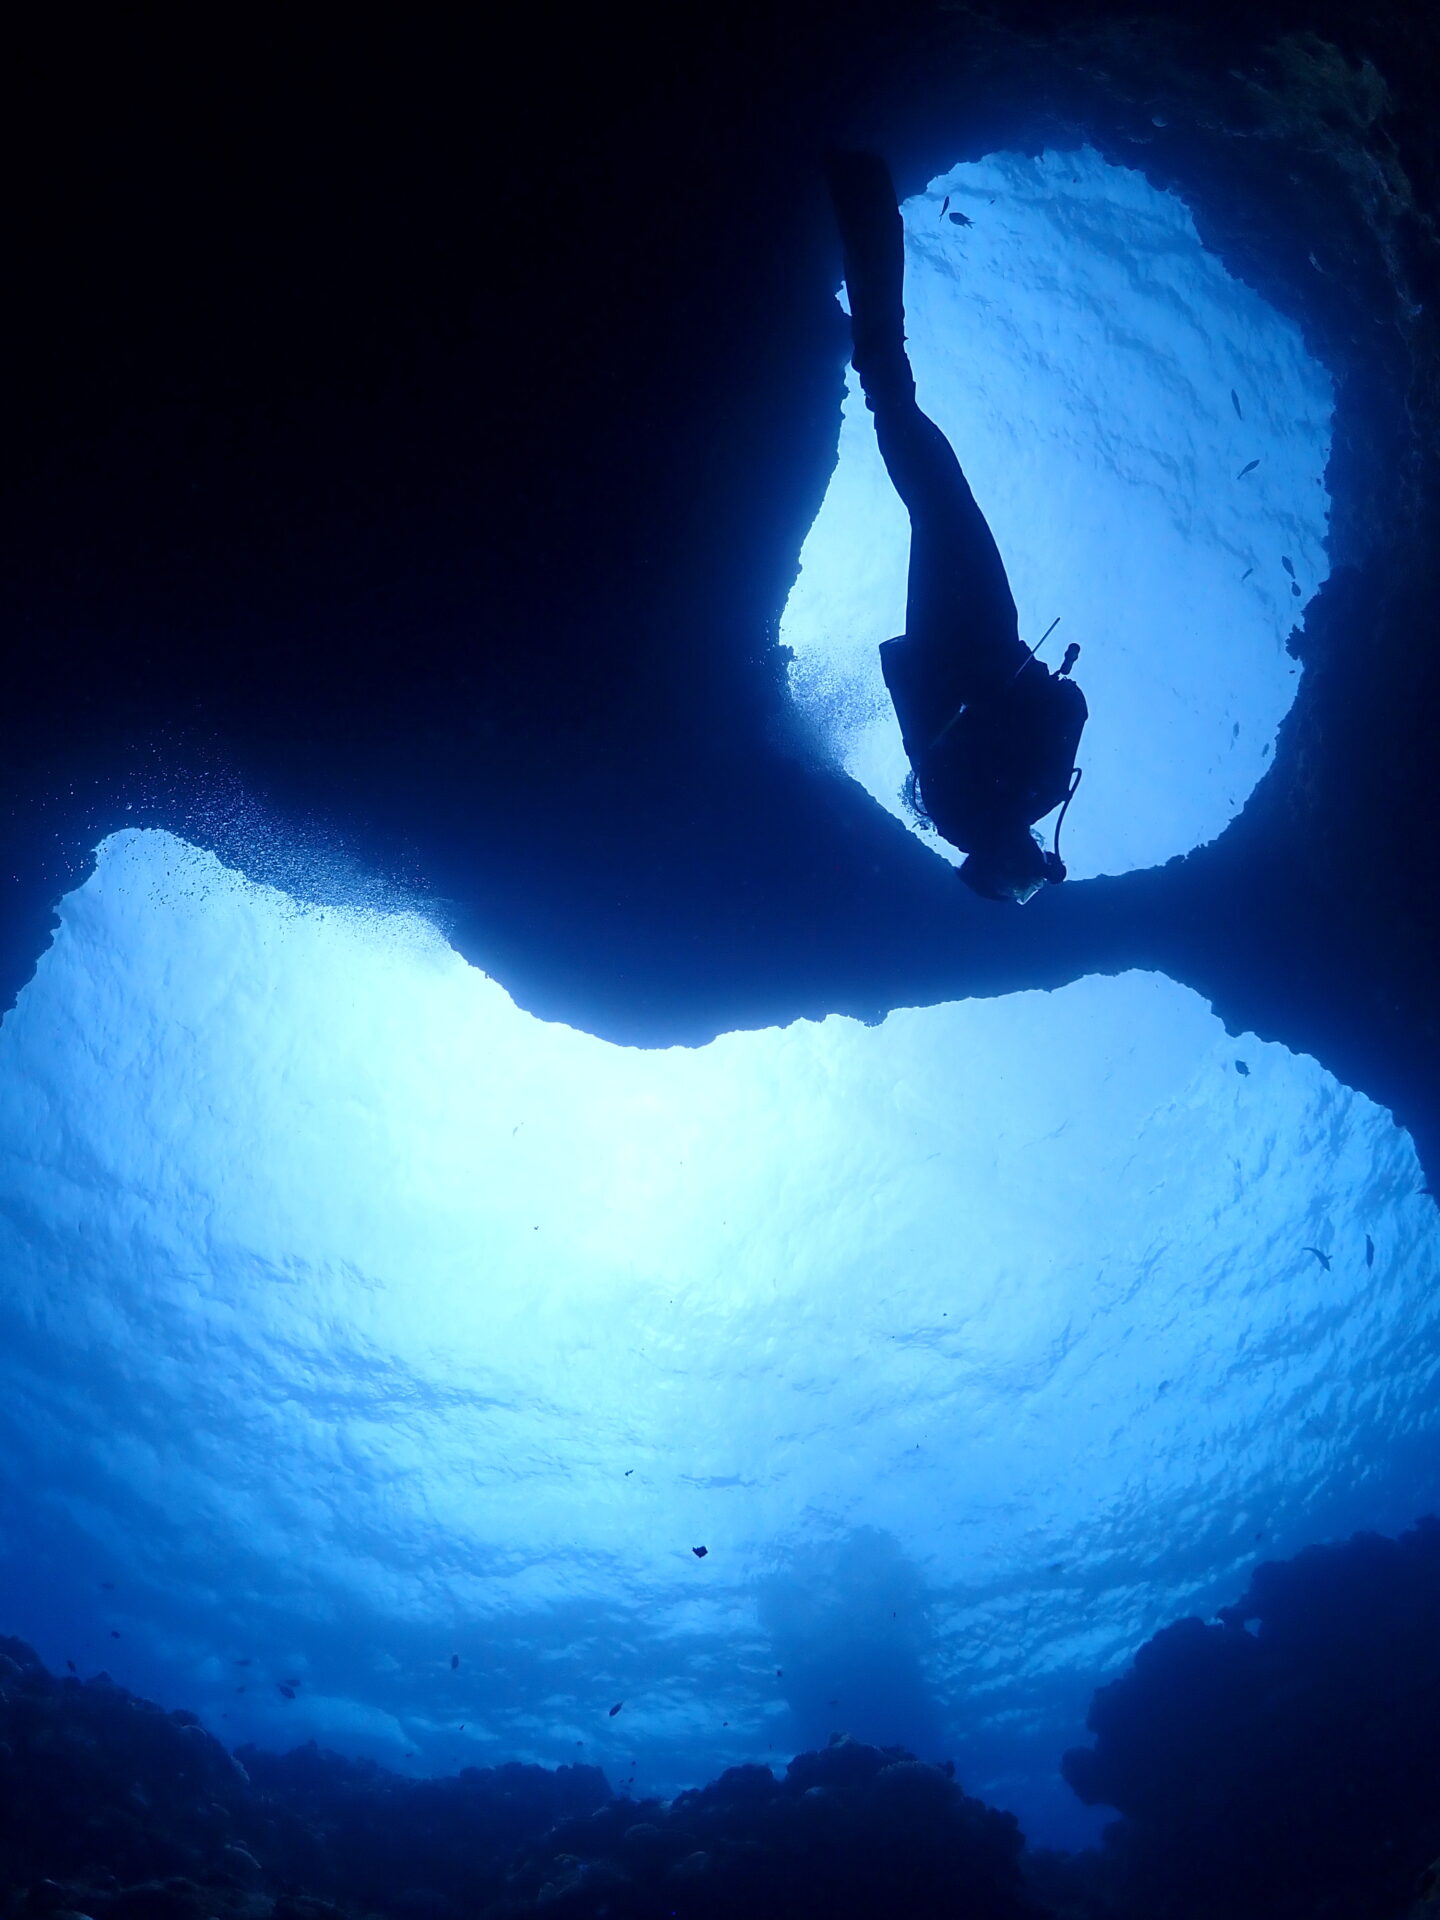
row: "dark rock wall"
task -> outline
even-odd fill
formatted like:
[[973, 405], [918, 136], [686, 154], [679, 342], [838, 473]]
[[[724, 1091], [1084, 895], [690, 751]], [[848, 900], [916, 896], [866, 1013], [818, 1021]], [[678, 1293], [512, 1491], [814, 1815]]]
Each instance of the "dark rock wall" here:
[[1164, 1629], [1142, 1648], [1129, 1672], [1095, 1694], [1088, 1721], [1096, 1743], [1065, 1756], [1065, 1777], [1085, 1801], [1118, 1807], [1123, 1817], [1106, 1831], [1103, 1868], [1120, 1911], [1188, 1920], [1223, 1912], [1233, 1920], [1306, 1920], [1327, 1912], [1359, 1920], [1402, 1913], [1440, 1846], [1440, 1662], [1433, 1626], [1440, 1613], [1440, 1523], [1432, 1519], [1394, 1540], [1366, 1534], [1258, 1567], [1246, 1596], [1212, 1623], [1184, 1619]]

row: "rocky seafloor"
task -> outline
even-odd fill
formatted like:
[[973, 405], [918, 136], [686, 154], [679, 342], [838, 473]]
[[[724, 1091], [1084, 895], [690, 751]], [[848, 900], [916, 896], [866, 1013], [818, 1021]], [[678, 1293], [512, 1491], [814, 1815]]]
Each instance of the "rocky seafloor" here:
[[1098, 1849], [1071, 1855], [1030, 1849], [1014, 1817], [966, 1795], [951, 1769], [839, 1735], [784, 1767], [740, 1766], [667, 1802], [618, 1796], [598, 1767], [512, 1764], [417, 1780], [307, 1745], [281, 1755], [245, 1746], [232, 1753], [187, 1710], [168, 1711], [121, 1688], [106, 1674], [52, 1673], [24, 1642], [0, 1640], [0, 1912], [133, 1920], [458, 1920], [543, 1913], [599, 1920], [707, 1920], [707, 1916], [911, 1916], [922, 1920], [1395, 1920], [1440, 1909], [1440, 1521], [1428, 1519], [1395, 1540], [1367, 1533], [1258, 1568], [1245, 1595], [1211, 1622], [1180, 1620], [1150, 1639], [1124, 1674], [1095, 1693], [1088, 1721], [1093, 1743], [1063, 1756], [1063, 1774], [1082, 1800], [1118, 1810]]

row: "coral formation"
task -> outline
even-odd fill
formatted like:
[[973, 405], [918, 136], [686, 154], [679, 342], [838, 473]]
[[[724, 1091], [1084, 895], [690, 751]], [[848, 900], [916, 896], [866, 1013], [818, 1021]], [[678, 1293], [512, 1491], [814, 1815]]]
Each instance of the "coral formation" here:
[[783, 1770], [745, 1764], [671, 1800], [617, 1798], [597, 1767], [511, 1765], [416, 1781], [307, 1746], [280, 1757], [248, 1746], [232, 1756], [186, 1711], [168, 1713], [100, 1676], [56, 1678], [21, 1641], [0, 1640], [0, 1914], [85, 1914], [96, 1920], [511, 1920], [533, 1913], [593, 1920], [794, 1920], [889, 1915], [922, 1920], [1389, 1920], [1434, 1914], [1440, 1844], [1440, 1521], [1429, 1518], [1395, 1540], [1367, 1534], [1259, 1567], [1245, 1596], [1211, 1623], [1181, 1619], [1142, 1646], [1129, 1672], [1096, 1692], [1089, 1721], [1095, 1744], [1066, 1754], [1062, 1770], [1081, 1799], [1120, 1810], [1097, 1852], [1027, 1853], [1017, 1820], [963, 1793], [951, 1769], [839, 1735]]
[[632, 1915], [638, 1920], [744, 1913], [758, 1920], [822, 1913], [834, 1920], [892, 1912], [970, 1920], [1023, 1920], [1040, 1912], [1024, 1892], [1021, 1871], [1022, 1836], [1014, 1819], [963, 1794], [949, 1769], [919, 1763], [901, 1749], [878, 1749], [839, 1735], [826, 1749], [797, 1756], [779, 1780], [767, 1766], [732, 1767], [710, 1784], [664, 1803], [616, 1803], [556, 1827], [513, 1876], [505, 1913], [552, 1912], [581, 1916]]
[[98, 1920], [226, 1920], [322, 1920], [329, 1913], [434, 1916], [478, 1912], [498, 1896], [510, 1855], [563, 1818], [585, 1815], [607, 1800], [609, 1790], [598, 1768], [509, 1765], [433, 1780], [411, 1780], [307, 1746], [280, 1757], [248, 1748], [233, 1756], [187, 1711], [168, 1712], [100, 1676], [54, 1677], [23, 1642], [0, 1639], [0, 1912], [55, 1913], [78, 1909]]
[[1364, 1534], [1259, 1567], [1244, 1598], [1211, 1624], [1188, 1618], [1166, 1628], [1141, 1649], [1129, 1673], [1097, 1692], [1088, 1720], [1096, 1745], [1065, 1755], [1064, 1774], [1083, 1800], [1118, 1807], [1123, 1817], [1105, 1833], [1106, 1874], [1120, 1911], [1183, 1920], [1223, 1912], [1231, 1920], [1308, 1920], [1320, 1912], [1369, 1917], [1401, 1912], [1440, 1843], [1440, 1522], [1429, 1518], [1396, 1540]]
[[308, 1746], [280, 1756], [245, 1747], [233, 1758], [187, 1711], [168, 1713], [99, 1676], [86, 1681], [52, 1676], [29, 1648], [14, 1639], [0, 1642], [0, 1913], [86, 1913], [96, 1920], [354, 1920], [457, 1920], [463, 1915], [702, 1916], [744, 1910], [755, 1919], [823, 1912], [833, 1920], [892, 1909], [897, 1889], [907, 1914], [1014, 1920], [1040, 1914], [1023, 1890], [1020, 1829], [1014, 1819], [963, 1794], [950, 1771], [838, 1736], [826, 1750], [799, 1755], [778, 1780], [767, 1767], [739, 1767], [671, 1802], [614, 1799], [598, 1768], [511, 1765], [418, 1782]]

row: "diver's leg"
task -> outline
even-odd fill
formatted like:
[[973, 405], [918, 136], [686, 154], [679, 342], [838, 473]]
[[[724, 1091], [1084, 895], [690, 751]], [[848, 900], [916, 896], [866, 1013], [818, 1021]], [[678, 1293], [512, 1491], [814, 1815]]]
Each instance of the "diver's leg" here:
[[1024, 660], [1013, 599], [998, 549], [953, 451], [940, 429], [920, 410], [904, 342], [904, 233], [893, 183], [883, 159], [865, 153], [837, 153], [827, 158], [829, 181], [840, 231], [854, 342], [853, 360], [876, 425], [877, 441], [889, 475], [909, 513], [912, 527], [906, 633], [919, 645], [933, 641], [954, 651], [943, 678], [976, 691], [1014, 672]]
[[907, 599], [907, 633], [918, 641], [933, 641], [956, 651], [955, 668], [965, 700], [1016, 673], [1027, 656], [1018, 636], [1018, 618], [1006, 571], [992, 533], [947, 439], [912, 399], [907, 406], [887, 399], [874, 408], [878, 443], [889, 474], [910, 514], [911, 534]]

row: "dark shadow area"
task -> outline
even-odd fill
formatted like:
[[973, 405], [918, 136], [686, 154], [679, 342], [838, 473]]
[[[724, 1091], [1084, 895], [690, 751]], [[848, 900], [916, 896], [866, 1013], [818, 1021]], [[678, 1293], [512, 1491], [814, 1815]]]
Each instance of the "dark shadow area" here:
[[[376, 875], [431, 902], [462, 950], [538, 1013], [634, 1043], [697, 1042], [727, 1028], [1062, 983], [1088, 971], [1157, 966], [1202, 991], [1229, 1023], [1305, 1050], [1395, 1112], [1436, 1165], [1437, 931], [1431, 768], [1436, 712], [1434, 25], [1416, 8], [1351, 0], [1121, 13], [1097, 0], [951, 8], [790, 3], [666, 25], [622, 11], [565, 23], [347, 25], [344, 36], [237, 15], [216, 44], [119, 20], [29, 27], [13, 47], [5, 86], [11, 282], [3, 503], [3, 1004], [23, 985], [98, 836], [119, 825], [163, 824], [301, 892], [349, 895]], [[816, 156], [833, 136], [886, 150], [903, 193], [965, 157], [1083, 140], [1187, 198], [1206, 244], [1300, 326], [1338, 383], [1332, 578], [1293, 644], [1308, 668], [1268, 780], [1217, 845], [1157, 872], [1070, 887], [1009, 919], [979, 902], [847, 780], [808, 762], [792, 727], [772, 631], [834, 458], [845, 339], [832, 298], [839, 262]]]
[[1096, 1693], [1088, 1723], [1096, 1744], [1065, 1755], [1065, 1777], [1083, 1800], [1119, 1808], [1123, 1817], [1105, 1832], [1104, 1877], [1114, 1912], [1185, 1919], [1222, 1912], [1239, 1920], [1306, 1920], [1323, 1912], [1368, 1917], [1403, 1913], [1440, 1841], [1440, 1522], [1429, 1518], [1396, 1540], [1367, 1534], [1259, 1566], [1242, 1601], [1222, 1611], [1217, 1624], [1185, 1619], [1163, 1630], [1141, 1649], [1129, 1673]]

